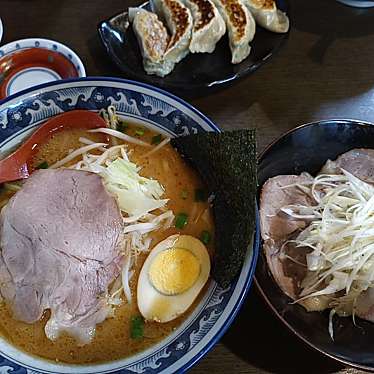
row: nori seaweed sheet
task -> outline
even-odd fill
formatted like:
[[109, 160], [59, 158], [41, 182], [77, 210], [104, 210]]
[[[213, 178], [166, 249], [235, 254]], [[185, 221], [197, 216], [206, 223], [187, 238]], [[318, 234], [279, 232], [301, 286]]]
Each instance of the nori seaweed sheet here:
[[213, 262], [212, 275], [219, 285], [226, 288], [238, 274], [242, 266], [246, 253], [251, 242], [255, 226], [255, 202], [257, 183], [256, 138], [255, 130], [248, 129], [218, 133], [208, 132], [185, 136], [172, 139], [171, 143], [179, 152], [200, 174], [210, 193], [214, 193], [213, 208], [215, 223], [215, 254]]

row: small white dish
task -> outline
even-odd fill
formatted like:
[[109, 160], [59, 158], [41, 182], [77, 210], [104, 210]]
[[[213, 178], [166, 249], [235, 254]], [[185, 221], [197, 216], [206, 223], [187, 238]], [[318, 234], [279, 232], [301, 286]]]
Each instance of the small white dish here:
[[86, 75], [84, 66], [78, 55], [68, 47], [58, 42], [52, 40], [37, 38], [28, 38], [30, 39], [17, 40], [0, 47], [0, 73], [4, 77], [0, 83], [0, 99], [37, 85], [62, 79], [85, 77]]

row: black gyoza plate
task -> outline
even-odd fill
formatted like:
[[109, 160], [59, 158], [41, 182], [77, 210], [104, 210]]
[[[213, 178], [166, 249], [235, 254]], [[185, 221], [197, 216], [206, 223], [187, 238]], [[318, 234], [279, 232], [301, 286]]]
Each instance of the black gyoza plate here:
[[[170, 91], [180, 96], [191, 97], [197, 97], [231, 84], [239, 79], [252, 73], [265, 63], [281, 46], [289, 34], [276, 34], [257, 26], [255, 37], [251, 43], [252, 49], [247, 59], [236, 65], [231, 64], [231, 55], [226, 34], [219, 42], [214, 52], [210, 54], [190, 54], [177, 65], [172, 73], [163, 78], [146, 74], [143, 68], [141, 53], [136, 38], [128, 21], [127, 9], [122, 13], [118, 14], [98, 24], [98, 31], [102, 42], [109, 56], [124, 73], [126, 77], [151, 84]], [[279, 8], [288, 13], [288, 6], [286, 0], [278, 0], [277, 3]], [[151, 8], [148, 1], [139, 6], [148, 10]]]
[[[357, 318], [355, 327], [351, 318], [344, 318], [334, 317], [334, 334], [335, 342], [331, 340], [328, 331], [328, 312], [307, 312], [300, 305], [291, 305], [291, 300], [278, 287], [268, 269], [264, 253], [261, 249], [255, 276], [255, 283], [267, 303], [284, 324], [299, 337], [314, 348], [330, 357], [346, 364], [374, 372], [374, 324]], [[327, 120], [304, 125], [290, 131], [267, 147], [260, 157], [258, 170], [259, 194], [263, 183], [269, 178], [281, 174], [299, 174], [305, 170], [314, 176], [319, 171], [328, 158], [334, 159], [339, 155], [354, 148], [374, 148], [374, 124], [350, 120]]]

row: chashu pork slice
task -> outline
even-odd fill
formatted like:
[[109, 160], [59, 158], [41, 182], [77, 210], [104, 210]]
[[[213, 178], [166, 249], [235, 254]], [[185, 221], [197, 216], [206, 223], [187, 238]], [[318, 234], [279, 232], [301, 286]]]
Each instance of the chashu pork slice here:
[[[309, 205], [314, 203], [309, 196], [296, 187], [286, 188], [283, 187], [306, 181], [312, 177], [305, 174], [299, 176], [293, 175], [282, 175], [271, 178], [264, 184], [261, 194], [260, 210], [261, 226], [261, 233], [264, 243], [263, 247], [269, 268], [275, 280], [284, 293], [295, 300], [298, 296], [299, 286], [299, 281], [305, 276], [300, 267], [293, 265], [291, 261], [282, 256], [281, 247], [288, 239], [292, 239], [293, 234], [304, 228], [309, 223], [299, 220], [294, 220], [280, 212], [280, 208], [286, 205], [293, 204]], [[319, 173], [334, 174], [341, 174], [341, 167], [361, 180], [374, 184], [374, 149], [353, 149], [341, 155], [334, 161], [328, 160]], [[374, 322], [374, 288], [370, 288], [358, 297], [355, 308], [355, 314], [363, 319]], [[329, 296], [307, 299], [300, 302], [308, 311], [325, 309], [329, 302]], [[283, 249], [290, 256], [303, 264], [305, 260], [298, 249], [297, 252], [291, 245]]]
[[25, 182], [21, 190], [14, 195], [2, 211], [0, 220], [1, 240], [0, 265], [0, 292], [10, 307], [15, 318], [27, 323], [32, 323], [40, 319], [46, 309], [50, 309], [50, 317], [45, 328], [47, 338], [56, 339], [63, 330], [73, 336], [82, 344], [88, 343], [95, 333], [95, 326], [106, 318], [109, 311], [105, 298], [109, 285], [119, 273], [122, 257], [120, 250], [123, 232], [123, 220], [115, 199], [107, 193], [99, 176], [88, 172], [66, 169], [51, 169], [37, 171]]
[[295, 185], [307, 182], [312, 182], [313, 178], [309, 174], [298, 175], [280, 175], [269, 179], [263, 186], [260, 198], [260, 212], [261, 234], [263, 241], [263, 247], [269, 268], [276, 282], [285, 294], [296, 300], [300, 290], [300, 283], [306, 274], [305, 267], [300, 266], [286, 258], [285, 254], [301, 263], [305, 263], [305, 251], [295, 248], [291, 245], [285, 245], [282, 251], [282, 246], [297, 233], [309, 224], [302, 220], [292, 218], [281, 211], [282, 207], [293, 204], [312, 205], [314, 200], [306, 193]]
[[249, 44], [254, 38], [256, 27], [255, 21], [252, 15], [242, 0], [212, 0], [217, 7], [222, 16], [225, 21], [229, 39], [229, 43], [232, 56], [231, 63], [237, 64], [244, 60], [249, 55], [251, 48]]
[[374, 184], [374, 149], [354, 149], [342, 154], [334, 161], [328, 160], [324, 166], [319, 173], [334, 174], [341, 174], [341, 169], [344, 169], [358, 178], [369, 183]]
[[186, 4], [192, 13], [194, 24], [191, 41], [189, 48], [192, 53], [211, 53], [214, 51], [216, 44], [226, 32], [226, 27], [225, 22], [214, 4], [211, 0], [185, 0]]

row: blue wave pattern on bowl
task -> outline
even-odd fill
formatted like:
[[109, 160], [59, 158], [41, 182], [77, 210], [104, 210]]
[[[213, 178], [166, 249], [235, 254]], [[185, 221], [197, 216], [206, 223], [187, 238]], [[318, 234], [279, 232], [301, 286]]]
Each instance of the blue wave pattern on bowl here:
[[96, 110], [105, 109], [110, 105], [114, 105], [119, 113], [129, 114], [138, 119], [147, 119], [160, 125], [176, 135], [183, 135], [204, 131], [198, 123], [194, 121], [188, 116], [179, 110], [165, 102], [158, 100], [151, 96], [132, 91], [109, 87], [86, 86], [86, 87], [61, 89], [57, 92], [53, 92], [38, 94], [30, 100], [26, 100], [19, 105], [0, 111], [0, 142], [27, 126], [38, 122], [60, 113], [74, 109], [79, 109]]
[[[81, 80], [63, 81], [39, 86], [47, 89], [28, 89], [29, 94], [21, 93], [7, 99], [0, 107], [0, 142], [2, 146], [12, 138], [52, 116], [67, 111], [75, 109], [98, 110], [106, 108], [110, 105], [114, 105], [118, 113], [156, 124], [165, 129], [172, 135], [183, 135], [205, 131], [219, 131], [213, 124], [190, 106], [191, 116], [183, 107], [188, 105], [179, 99], [159, 90], [155, 93], [169, 96], [176, 101], [175, 106], [164, 100], [128, 88], [108, 87], [105, 82], [115, 82], [142, 87], [148, 89], [154, 89], [149, 86], [129, 81], [110, 79], [97, 80], [88, 78]], [[240, 277], [227, 288], [222, 290], [213, 280], [205, 304], [193, 320], [169, 342], [156, 351], [120, 368], [116, 373], [157, 373], [176, 363], [181, 359], [186, 360], [177, 370], [188, 368], [213, 346], [232, 321], [241, 304], [252, 279], [258, 253], [259, 239], [257, 230], [253, 245], [254, 251], [247, 256], [248, 264], [243, 267]], [[40, 371], [33, 367], [25, 368], [19, 363], [14, 363], [6, 358], [0, 356], [0, 372], [16, 374], [38, 374]], [[210, 340], [189, 358], [192, 349], [197, 346], [204, 337]], [[74, 86], [74, 82], [87, 82], [87, 85]], [[215, 326], [221, 316], [221, 322]], [[219, 328], [216, 332], [213, 328]]]

